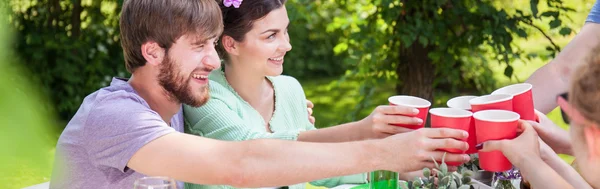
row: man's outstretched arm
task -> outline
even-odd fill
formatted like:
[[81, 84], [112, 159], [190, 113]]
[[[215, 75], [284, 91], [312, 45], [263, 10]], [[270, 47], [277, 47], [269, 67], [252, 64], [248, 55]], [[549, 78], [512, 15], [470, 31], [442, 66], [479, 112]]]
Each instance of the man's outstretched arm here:
[[[434, 150], [441, 148], [454, 148], [466, 150], [469, 146], [464, 142], [450, 138], [465, 138], [468, 134], [463, 131], [448, 129], [422, 129], [416, 131], [395, 135], [384, 139], [342, 143], [311, 143], [266, 139], [236, 142], [219, 141], [181, 133], [172, 133], [161, 137], [145, 145], [132, 156], [128, 163], [128, 167], [146, 175], [159, 175], [171, 177], [177, 180], [194, 183], [216, 185], [231, 185], [237, 187], [251, 187], [282, 186], [325, 178], [371, 171], [381, 169], [399, 171], [411, 171], [433, 166], [430, 161], [432, 157], [439, 160], [444, 154]], [[468, 156], [460, 155], [446, 155], [446, 161], [468, 161]]]
[[600, 42], [600, 15], [600, 1], [594, 5], [586, 23], [581, 30], [557, 56], [554, 60], [540, 68], [529, 77], [526, 82], [533, 84], [533, 96], [535, 108], [536, 109], [546, 114], [548, 113], [557, 107], [556, 101], [556, 97], [560, 94], [568, 91], [569, 85], [569, 79], [578, 66], [587, 58], [593, 47]]

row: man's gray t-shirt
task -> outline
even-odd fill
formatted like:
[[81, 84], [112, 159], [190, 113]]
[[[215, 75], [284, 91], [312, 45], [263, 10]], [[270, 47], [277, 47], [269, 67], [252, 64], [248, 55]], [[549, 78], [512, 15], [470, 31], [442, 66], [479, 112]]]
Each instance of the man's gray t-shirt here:
[[[77, 112], [65, 128], [58, 141], [54, 169], [50, 185], [51, 189], [84, 188], [128, 189], [133, 188], [135, 180], [145, 176], [127, 167], [127, 163], [136, 151], [149, 142], [167, 134], [175, 132], [183, 132], [183, 115], [181, 110], [171, 120], [170, 126], [163, 121], [160, 115], [151, 109], [145, 100], [136, 93], [129, 83], [121, 79], [114, 78], [109, 86], [101, 89], [87, 96]], [[183, 183], [178, 183], [179, 188], [183, 187]]]

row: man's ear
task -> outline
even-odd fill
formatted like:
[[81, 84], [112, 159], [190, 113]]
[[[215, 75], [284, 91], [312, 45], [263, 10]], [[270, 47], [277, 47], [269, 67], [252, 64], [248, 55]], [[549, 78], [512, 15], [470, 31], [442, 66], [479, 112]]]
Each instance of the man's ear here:
[[588, 126], [584, 126], [583, 130], [585, 139], [587, 144], [588, 155], [591, 161], [592, 160], [600, 160], [600, 129], [597, 124], [593, 124]]
[[221, 42], [225, 50], [228, 54], [235, 55], [239, 55], [239, 51], [238, 44], [240, 44], [231, 37], [226, 35], [224, 35], [221, 40]]
[[150, 41], [143, 44], [142, 44], [141, 48], [141, 52], [147, 63], [147, 64], [154, 65], [159, 65], [163, 60], [165, 56], [165, 49], [159, 46], [157, 42]]

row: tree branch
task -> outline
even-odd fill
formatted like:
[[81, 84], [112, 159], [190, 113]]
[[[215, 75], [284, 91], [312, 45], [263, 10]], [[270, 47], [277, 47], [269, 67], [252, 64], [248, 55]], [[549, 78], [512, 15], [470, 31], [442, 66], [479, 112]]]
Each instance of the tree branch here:
[[532, 23], [534, 22], [531, 21], [522, 21], [525, 23], [535, 28], [545, 36], [555, 49], [556, 50], [560, 52], [561, 50], [559, 46], [554, 43], [554, 42], [549, 35], [548, 35], [539, 27]]

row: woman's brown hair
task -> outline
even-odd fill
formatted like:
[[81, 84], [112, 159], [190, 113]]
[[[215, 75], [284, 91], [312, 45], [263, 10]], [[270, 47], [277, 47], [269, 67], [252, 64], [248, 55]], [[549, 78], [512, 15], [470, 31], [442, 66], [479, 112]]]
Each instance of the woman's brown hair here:
[[[235, 40], [240, 42], [244, 40], [244, 36], [252, 29], [254, 21], [258, 20], [264, 17], [269, 13], [274, 10], [280, 8], [285, 4], [286, 0], [246, 0], [242, 2], [239, 8], [235, 8], [234, 6], [227, 7], [223, 5], [223, 0], [215, 0], [219, 3], [223, 17], [223, 22], [224, 26], [223, 35], [230, 36]], [[218, 50], [221, 57], [226, 58], [226, 53], [221, 45], [219, 45]]]

